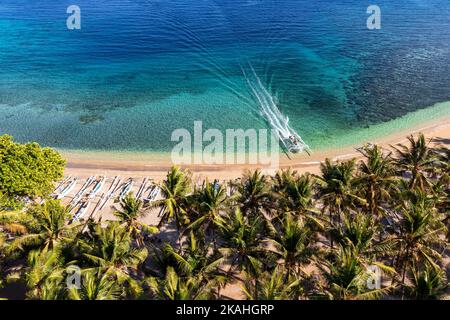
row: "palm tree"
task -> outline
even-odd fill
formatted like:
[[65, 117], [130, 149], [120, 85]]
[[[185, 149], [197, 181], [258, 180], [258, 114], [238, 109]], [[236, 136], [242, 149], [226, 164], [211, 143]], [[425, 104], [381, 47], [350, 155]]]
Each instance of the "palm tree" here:
[[312, 234], [311, 230], [306, 226], [301, 218], [295, 218], [287, 212], [281, 222], [279, 229], [276, 228], [271, 222], [267, 222], [270, 232], [270, 238], [266, 239], [267, 246], [266, 250], [276, 255], [280, 259], [281, 259], [285, 269], [287, 279], [289, 275], [299, 276], [300, 268], [301, 265], [307, 263], [315, 251], [311, 246]]
[[445, 292], [449, 285], [447, 281], [445, 271], [440, 268], [435, 264], [425, 263], [424, 267], [421, 271], [416, 265], [412, 269], [412, 278], [411, 285], [407, 288], [411, 296], [417, 299], [423, 300], [424, 299], [436, 299], [440, 294]]
[[172, 266], [177, 273], [184, 276], [193, 276], [197, 274], [201, 274], [206, 277], [217, 272], [218, 268], [223, 260], [221, 257], [208, 246], [202, 246], [193, 233], [191, 232], [187, 246], [182, 248], [181, 252], [178, 252], [173, 246], [168, 243], [164, 244], [161, 249], [155, 248], [156, 255], [155, 260], [164, 273], [166, 271], [168, 266]]
[[258, 284], [256, 288], [252, 277], [244, 282], [243, 291], [249, 300], [289, 300], [298, 298], [299, 294], [301, 293], [300, 280], [292, 276], [288, 276], [287, 279], [284, 273], [284, 269], [281, 267], [276, 267], [273, 272], [265, 272], [260, 275], [256, 281]]
[[339, 217], [344, 208], [347, 207], [352, 206], [355, 201], [358, 201], [364, 204], [365, 201], [356, 195], [355, 193], [353, 182], [354, 184], [355, 161], [354, 159], [344, 162], [338, 162], [334, 164], [328, 158], [327, 160], [321, 164], [321, 168], [322, 176], [318, 178], [323, 182], [319, 188], [319, 194], [325, 205], [330, 211], [335, 211], [337, 216]]
[[339, 245], [343, 247], [350, 248], [354, 251], [355, 257], [359, 259], [360, 263], [368, 265], [370, 264], [375, 265], [388, 274], [395, 275], [396, 273], [395, 269], [381, 262], [383, 258], [391, 255], [395, 253], [394, 244], [390, 238], [388, 238], [382, 241], [376, 241], [375, 237], [381, 228], [379, 223], [373, 216], [364, 214], [360, 212], [358, 212], [351, 214], [345, 214], [341, 225], [339, 225], [334, 229], [331, 232], [334, 238]]
[[70, 288], [68, 291], [68, 298], [72, 300], [118, 300], [126, 297], [126, 291], [124, 287], [115, 280], [112, 276], [107, 273], [103, 273], [99, 271], [90, 270], [82, 272], [82, 280], [80, 288]]
[[409, 181], [409, 188], [414, 190], [417, 186], [420, 190], [425, 190], [430, 184], [427, 175], [434, 170], [434, 165], [437, 159], [435, 152], [428, 146], [431, 141], [427, 141], [422, 133], [420, 133], [416, 141], [412, 135], [408, 137], [409, 143], [410, 143], [409, 147], [401, 144], [397, 147], [393, 147], [396, 151], [398, 158], [396, 162], [400, 172], [408, 172], [412, 175]]
[[449, 176], [450, 174], [450, 149], [444, 145], [436, 145], [432, 150], [435, 156], [437, 161], [433, 163], [433, 172], [437, 176], [445, 176], [443, 175]]
[[80, 243], [82, 258], [86, 260], [93, 269], [107, 274], [114, 278], [120, 284], [126, 284], [131, 294], [136, 296], [141, 293], [141, 288], [135, 279], [131, 277], [130, 272], [137, 272], [147, 256], [148, 252], [146, 248], [140, 249], [132, 247], [132, 240], [128, 231], [117, 222], [110, 222], [104, 229], [100, 225], [96, 225], [94, 230], [89, 231], [92, 233], [88, 239], [84, 239]]
[[275, 181], [273, 189], [277, 198], [277, 203], [278, 207], [282, 213], [287, 212], [291, 212], [296, 215], [300, 215], [308, 219], [308, 222], [311, 222], [321, 229], [323, 228], [323, 224], [317, 217], [318, 212], [313, 205], [313, 196], [315, 180], [311, 174], [298, 175], [297, 172], [289, 170], [282, 170], [276, 174], [274, 181]]
[[259, 254], [263, 251], [260, 245], [261, 233], [263, 229], [262, 220], [260, 216], [247, 217], [243, 215], [240, 209], [236, 209], [234, 213], [231, 213], [225, 217], [219, 217], [215, 222], [221, 232], [224, 242], [224, 246], [218, 249], [221, 254], [227, 259], [230, 265], [229, 274], [233, 271], [232, 267], [237, 266], [237, 269], [245, 271], [250, 274], [256, 275], [261, 269], [263, 264], [259, 258]]
[[153, 256], [153, 259], [159, 270], [154, 273], [159, 276], [163, 276], [167, 270], [167, 267], [172, 267], [178, 275], [185, 277], [191, 277], [200, 275], [211, 283], [215, 283], [217, 296], [218, 298], [220, 295], [220, 289], [226, 284], [228, 277], [221, 271], [220, 267], [223, 263], [224, 259], [216, 250], [211, 250], [211, 247], [207, 245], [205, 246], [195, 238], [195, 234], [191, 232], [187, 246], [183, 247], [180, 253], [172, 246], [168, 243], [166, 243], [160, 248], [155, 248]]
[[145, 282], [149, 288], [151, 293], [155, 295], [158, 299], [165, 300], [206, 300], [213, 297], [212, 291], [208, 282], [200, 275], [188, 277], [182, 277], [178, 275], [172, 267], [167, 267], [166, 275], [164, 279], [153, 277], [147, 278]]
[[333, 260], [323, 259], [318, 265], [325, 280], [325, 285], [320, 285], [323, 295], [329, 299], [338, 300], [354, 300], [375, 299], [388, 292], [389, 288], [372, 289], [367, 286], [370, 275], [365, 266], [362, 264], [357, 252], [350, 247], [344, 247], [340, 246], [337, 251], [335, 251]]
[[[193, 230], [203, 237], [208, 236], [206, 235], [212, 236], [212, 232], [216, 226], [214, 222], [222, 211], [226, 209], [228, 201], [225, 187], [223, 185], [219, 185], [216, 180], [213, 184], [207, 181], [203, 188], [197, 189], [190, 200], [190, 204], [192, 207], [192, 211], [195, 215], [194, 221], [186, 229]], [[213, 237], [214, 246], [216, 246], [216, 238]]]
[[312, 201], [314, 179], [310, 174], [300, 175], [296, 171], [292, 171], [290, 168], [286, 170], [282, 170], [276, 173], [272, 180], [274, 181], [273, 187], [273, 191], [279, 195], [279, 201], [282, 206], [287, 208], [291, 211], [306, 210], [310, 208]]
[[225, 217], [220, 217], [216, 220], [216, 224], [220, 230], [224, 244], [217, 250], [223, 255], [225, 264], [230, 265], [227, 273], [227, 277], [232, 277], [235, 270], [243, 271], [254, 277], [255, 285], [255, 289], [258, 286], [257, 279], [258, 274], [262, 271], [264, 265], [262, 256], [263, 248], [261, 244], [263, 228], [262, 219], [261, 215], [244, 216], [239, 208], [236, 208], [235, 212], [230, 214]]
[[396, 259], [396, 264], [399, 270], [402, 270], [402, 278], [401, 282], [404, 286], [407, 268], [413, 264], [423, 261], [433, 264], [435, 259], [439, 260], [442, 258], [438, 248], [444, 248], [446, 243], [442, 236], [445, 231], [445, 226], [440, 219], [436, 210], [425, 197], [420, 197], [415, 202], [409, 201], [404, 201], [401, 210], [400, 220], [397, 222], [398, 228], [395, 230], [396, 234], [392, 241], [398, 246], [398, 253]]
[[[377, 252], [375, 249], [375, 236], [379, 227], [375, 221], [373, 216], [358, 213], [354, 214], [345, 214], [341, 225], [337, 226], [332, 232], [334, 237], [339, 244], [343, 246], [351, 246], [359, 254], [372, 256]], [[386, 247], [384, 247], [380, 251], [385, 252]]]
[[65, 264], [62, 256], [60, 250], [56, 249], [50, 250], [45, 249], [43, 250], [33, 250], [28, 254], [26, 273], [26, 282], [29, 289], [26, 296], [31, 299], [52, 300], [63, 299], [65, 295], [65, 287], [63, 284], [65, 269]]
[[237, 193], [238, 191], [237, 201], [240, 205], [242, 213], [246, 215], [253, 214], [258, 214], [262, 210], [268, 210], [272, 206], [270, 201], [271, 197], [270, 186], [267, 178], [259, 169], [254, 171], [246, 171], [241, 181], [237, 185]]
[[168, 173], [166, 178], [161, 185], [161, 188], [163, 199], [155, 202], [150, 206], [155, 207], [160, 207], [162, 215], [161, 220], [158, 226], [159, 228], [164, 222], [169, 222], [174, 218], [177, 226], [180, 231], [181, 226], [187, 223], [186, 211], [187, 197], [191, 190], [191, 177], [189, 172], [183, 171], [177, 167], [172, 167]]
[[390, 199], [391, 188], [397, 179], [394, 175], [394, 169], [390, 153], [384, 156], [382, 149], [376, 145], [367, 145], [358, 150], [366, 159], [366, 161], [360, 161], [359, 170], [360, 173], [356, 181], [364, 193], [367, 204], [368, 213], [373, 216], [378, 217], [380, 213], [384, 211], [383, 207], [380, 205], [385, 201]]
[[51, 250], [57, 247], [62, 243], [71, 242], [78, 229], [79, 226], [75, 225], [69, 226], [67, 223], [69, 216], [69, 208], [60, 205], [60, 201], [50, 200], [42, 204], [35, 205], [28, 210], [25, 217], [21, 212], [16, 215], [25, 221], [20, 224], [16, 224], [15, 229], [24, 234], [16, 238], [9, 246], [9, 251], [22, 250], [29, 248], [38, 248], [44, 250]]
[[[328, 158], [321, 165], [322, 176], [320, 178], [321, 184], [319, 187], [319, 195], [324, 203], [323, 210], [328, 210], [330, 223], [332, 226], [334, 223], [334, 216], [337, 217], [338, 222], [340, 222], [342, 212], [348, 208], [354, 207], [356, 202], [365, 203], [365, 200], [356, 195], [353, 185], [354, 181], [355, 163], [354, 159], [349, 161], [333, 163]], [[333, 247], [333, 240], [330, 239], [331, 246]]]
[[[439, 209], [443, 212], [450, 212], [450, 149], [444, 146], [440, 146], [437, 151], [439, 159], [440, 165], [441, 175], [439, 179], [436, 184], [438, 186], [434, 188], [435, 193], [436, 193], [440, 196], [437, 205]], [[450, 215], [447, 215], [443, 222], [447, 227], [447, 241], [450, 242]]]
[[137, 243], [138, 247], [142, 247], [144, 244], [144, 238], [142, 233], [147, 234], [158, 233], [158, 228], [148, 225], [139, 221], [138, 219], [146, 216], [142, 209], [143, 202], [141, 200], [137, 199], [130, 193], [120, 202], [120, 209], [116, 209], [113, 214], [118, 218], [120, 223], [126, 227], [131, 236]]

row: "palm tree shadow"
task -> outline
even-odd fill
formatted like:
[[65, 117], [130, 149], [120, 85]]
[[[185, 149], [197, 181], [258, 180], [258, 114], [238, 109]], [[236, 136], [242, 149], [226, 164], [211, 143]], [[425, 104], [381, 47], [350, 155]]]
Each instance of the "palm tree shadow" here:
[[440, 137], [436, 137], [432, 139], [434, 140], [433, 141], [437, 143], [446, 145], [450, 145], [450, 139], [448, 138]]
[[164, 243], [168, 243], [173, 246], [177, 245], [178, 235], [178, 233], [175, 222], [174, 223], [173, 221], [168, 224], [162, 226], [159, 233], [155, 235], [152, 235], [152, 239], [154, 243], [154, 244], [159, 245]]

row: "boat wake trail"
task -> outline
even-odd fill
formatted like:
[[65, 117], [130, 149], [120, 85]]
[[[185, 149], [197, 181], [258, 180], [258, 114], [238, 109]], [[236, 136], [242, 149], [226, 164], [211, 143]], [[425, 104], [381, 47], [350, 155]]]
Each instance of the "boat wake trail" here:
[[251, 75], [242, 68], [242, 70], [248, 85], [256, 99], [259, 105], [261, 114], [274, 130], [286, 151], [294, 153], [307, 152], [309, 155], [310, 148], [302, 139], [298, 133], [289, 125], [289, 118], [281, 113], [274, 98], [262, 83], [251, 64], [250, 67]]

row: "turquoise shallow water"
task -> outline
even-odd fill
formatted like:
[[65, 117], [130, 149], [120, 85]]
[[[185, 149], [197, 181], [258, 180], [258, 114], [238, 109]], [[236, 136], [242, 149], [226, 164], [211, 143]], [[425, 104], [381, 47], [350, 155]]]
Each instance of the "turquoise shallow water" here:
[[419, 113], [414, 112], [450, 99], [450, 4], [445, 0], [377, 0], [382, 10], [382, 30], [371, 31], [366, 28], [366, 10], [372, 1], [349, 0], [205, 1], [81, 0], [75, 1], [82, 11], [82, 30], [69, 32], [66, 27], [66, 8], [75, 2], [60, 0], [3, 0], [0, 5], [0, 134], [9, 133], [21, 141], [35, 140], [43, 144], [68, 150], [169, 152], [174, 144], [170, 139], [173, 130], [180, 128], [192, 129], [194, 121], [203, 121], [204, 128], [271, 128], [250, 88], [248, 75], [252, 69], [273, 98], [278, 109], [290, 119], [291, 125], [313, 150], [349, 144], [420, 121], [450, 114], [450, 108], [447, 104]]

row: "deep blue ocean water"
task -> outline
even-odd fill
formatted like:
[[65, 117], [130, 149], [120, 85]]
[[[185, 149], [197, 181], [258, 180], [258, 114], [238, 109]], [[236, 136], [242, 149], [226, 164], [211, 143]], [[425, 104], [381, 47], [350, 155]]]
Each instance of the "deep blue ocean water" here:
[[[374, 126], [437, 103], [450, 100], [450, 2], [446, 0], [222, 0], [218, 1], [206, 0], [0, 0], [0, 134], [7, 133], [22, 141], [35, 140], [43, 144], [63, 149], [94, 150], [168, 151], [174, 145], [170, 140], [172, 131], [178, 128], [192, 129], [194, 121], [202, 120], [204, 128], [271, 128], [260, 110], [260, 104], [248, 84], [258, 78], [297, 133], [314, 149], [339, 141], [339, 135]], [[382, 16], [382, 30], [367, 30], [367, 7], [373, 4], [380, 5]], [[81, 8], [81, 30], [68, 30], [66, 26], [67, 7], [73, 3]]]

